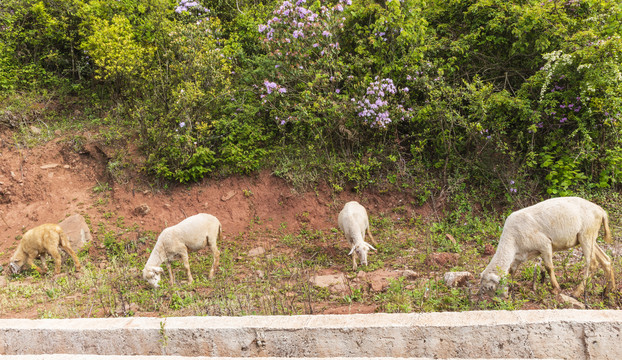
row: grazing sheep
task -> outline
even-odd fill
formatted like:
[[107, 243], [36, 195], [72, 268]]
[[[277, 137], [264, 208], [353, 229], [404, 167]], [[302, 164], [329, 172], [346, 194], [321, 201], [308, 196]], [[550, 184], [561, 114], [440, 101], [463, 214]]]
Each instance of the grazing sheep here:
[[164, 261], [168, 262], [168, 267], [171, 285], [175, 282], [170, 262], [180, 257], [186, 270], [189, 284], [193, 282], [188, 260], [188, 251], [197, 251], [204, 248], [209, 245], [214, 257], [213, 263], [209, 275], [209, 279], [213, 278], [214, 272], [218, 266], [220, 253], [217, 247], [217, 243], [221, 240], [221, 225], [218, 219], [211, 215], [201, 213], [190, 217], [173, 226], [167, 228], [162, 231], [143, 270], [143, 277], [152, 287], [157, 288], [159, 285], [160, 277], [163, 271], [160, 266]]
[[[45, 259], [45, 253], [49, 254], [54, 258], [55, 266], [55, 274], [60, 274], [62, 258], [59, 250], [59, 246], [69, 254], [73, 258], [77, 272], [81, 269], [80, 263], [75, 253], [71, 248], [69, 240], [64, 233], [61, 227], [56, 224], [43, 224], [27, 231], [23, 236], [16, 250], [10, 260], [9, 269], [15, 274], [21, 271], [24, 264], [27, 264], [33, 267], [40, 273], [47, 273], [48, 269]], [[43, 270], [34, 264], [34, 259], [38, 257], [41, 259]]]
[[[519, 265], [523, 262], [541, 255], [543, 264], [550, 277], [554, 293], [558, 294], [561, 290], [556, 278], [552, 258], [553, 252], [567, 249], [581, 245], [586, 261], [584, 276], [578, 288], [574, 291], [573, 296], [579, 297], [584, 290], [589, 273], [595, 270], [598, 263], [603, 267], [608, 282], [607, 289], [615, 289], [614, 275], [609, 258], [596, 242], [601, 224], [604, 224], [604, 240], [609, 243], [613, 242], [608, 223], [608, 217], [606, 212], [599, 206], [584, 199], [576, 197], [562, 197], [550, 199], [512, 213], [507, 218], [500, 238], [497, 250], [491, 261], [481, 275], [480, 290], [492, 295], [498, 288], [501, 277], [508, 273], [512, 276]], [[507, 288], [503, 287], [503, 295], [507, 297]]]
[[364, 207], [354, 200], [350, 202], [346, 203], [343, 209], [338, 216], [338, 223], [339, 227], [344, 233], [352, 248], [348, 255], [352, 255], [352, 260], [354, 271], [357, 267], [356, 258], [357, 255], [362, 265], [367, 265], [367, 254], [369, 250], [377, 250], [371, 245], [364, 241], [366, 230], [369, 235], [372, 243], [377, 245], [370, 231], [367, 213]]

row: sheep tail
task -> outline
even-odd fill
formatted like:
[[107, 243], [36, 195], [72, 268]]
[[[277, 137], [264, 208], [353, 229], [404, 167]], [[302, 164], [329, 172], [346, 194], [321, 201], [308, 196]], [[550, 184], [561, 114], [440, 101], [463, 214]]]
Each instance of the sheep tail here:
[[602, 222], [604, 226], [604, 241], [611, 244], [613, 242], [613, 238], [609, 226], [608, 216], [606, 212], [604, 212], [604, 214]]
[[67, 236], [61, 228], [59, 232], [58, 230], [59, 239], [60, 239], [59, 243], [62, 248], [71, 247], [71, 245]]

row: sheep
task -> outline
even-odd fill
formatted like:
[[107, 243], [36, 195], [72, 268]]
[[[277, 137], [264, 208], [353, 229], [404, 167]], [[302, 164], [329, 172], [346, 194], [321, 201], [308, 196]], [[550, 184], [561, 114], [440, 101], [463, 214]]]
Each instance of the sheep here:
[[358, 257], [362, 265], [367, 265], [367, 254], [369, 250], [377, 250], [371, 245], [364, 241], [365, 235], [365, 230], [369, 234], [371, 241], [374, 245], [377, 245], [370, 231], [367, 213], [364, 207], [354, 200], [347, 203], [339, 214], [338, 219], [339, 228], [343, 231], [352, 248], [348, 255], [352, 255], [353, 270], [357, 269], [356, 255]]
[[213, 278], [215, 270], [219, 265], [220, 252], [217, 247], [217, 243], [220, 242], [222, 234], [221, 225], [217, 218], [208, 214], [202, 213], [189, 217], [175, 225], [164, 229], [159, 236], [148, 260], [147, 261], [143, 270], [143, 278], [154, 288], [158, 288], [161, 274], [163, 270], [160, 266], [164, 261], [168, 262], [169, 279], [172, 285], [175, 281], [170, 262], [180, 257], [186, 270], [188, 279], [188, 283], [193, 283], [193, 278], [190, 269], [188, 259], [188, 251], [197, 251], [204, 248], [209, 244], [214, 260], [209, 275], [209, 279]]
[[[23, 236], [16, 250], [10, 260], [9, 268], [12, 273], [16, 274], [21, 271], [24, 264], [28, 264], [40, 273], [47, 273], [48, 269], [45, 259], [45, 253], [49, 254], [54, 258], [55, 266], [55, 275], [60, 274], [62, 258], [59, 250], [59, 246], [69, 254], [73, 258], [77, 272], [81, 269], [80, 263], [75, 253], [71, 248], [69, 240], [59, 225], [49, 223], [43, 224], [27, 231]], [[43, 270], [34, 263], [34, 259], [40, 257]]]
[[[607, 214], [600, 206], [579, 197], [561, 197], [547, 200], [512, 213], [506, 219], [496, 252], [490, 262], [481, 275], [480, 293], [494, 294], [499, 287], [501, 278], [507, 274], [513, 275], [520, 263], [541, 255], [543, 264], [550, 277], [554, 294], [559, 294], [561, 290], [556, 278], [552, 258], [553, 252], [572, 248], [580, 244], [586, 261], [583, 279], [572, 295], [578, 298], [584, 290], [590, 271], [594, 271], [598, 263], [603, 267], [608, 284], [606, 290], [615, 288], [614, 274], [609, 257], [596, 243], [600, 227], [604, 224], [604, 240], [609, 243], [613, 242]], [[503, 285], [502, 296], [507, 297], [508, 289]]]

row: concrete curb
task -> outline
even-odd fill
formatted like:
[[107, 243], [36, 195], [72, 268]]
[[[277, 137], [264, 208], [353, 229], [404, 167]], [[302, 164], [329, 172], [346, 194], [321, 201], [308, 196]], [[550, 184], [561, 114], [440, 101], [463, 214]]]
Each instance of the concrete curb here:
[[453, 358], [465, 359], [488, 358], [622, 359], [622, 311], [612, 310], [595, 311], [585, 310], [534, 310], [530, 311], [481, 311], [454, 313], [339, 315], [152, 318], [138, 318], [39, 320], [11, 319], [0, 320], [0, 354], [10, 355], [62, 354], [134, 355], [166, 355], [224, 357], [296, 357], [300, 358], [371, 357]]

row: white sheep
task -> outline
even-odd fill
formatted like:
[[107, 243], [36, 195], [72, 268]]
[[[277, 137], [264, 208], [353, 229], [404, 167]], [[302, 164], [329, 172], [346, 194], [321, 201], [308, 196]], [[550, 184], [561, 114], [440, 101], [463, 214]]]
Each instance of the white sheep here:
[[201, 213], [190, 217], [173, 226], [166, 228], [161, 232], [148, 260], [143, 270], [143, 277], [152, 287], [157, 288], [163, 270], [160, 266], [164, 261], [168, 262], [168, 267], [171, 285], [175, 282], [170, 262], [180, 257], [186, 270], [189, 284], [193, 282], [188, 260], [188, 251], [196, 251], [205, 248], [208, 244], [212, 252], [214, 260], [208, 277], [213, 279], [214, 271], [218, 268], [220, 253], [217, 247], [217, 243], [221, 240], [221, 224], [217, 218], [208, 214]]
[[362, 265], [367, 265], [367, 254], [369, 250], [377, 250], [371, 245], [364, 241], [366, 230], [369, 235], [372, 243], [377, 245], [370, 231], [367, 213], [364, 207], [354, 200], [350, 202], [346, 203], [343, 209], [338, 216], [338, 223], [339, 227], [344, 233], [352, 248], [348, 255], [352, 255], [352, 260], [354, 271], [357, 268], [356, 257], [357, 255]]
[[[513, 275], [519, 265], [523, 262], [541, 255], [543, 264], [550, 277], [555, 295], [561, 291], [555, 275], [552, 257], [553, 252], [568, 249], [580, 244], [586, 261], [584, 275], [579, 287], [574, 291], [573, 296], [579, 297], [584, 290], [589, 273], [595, 270], [598, 263], [603, 267], [608, 282], [607, 289], [615, 289], [614, 275], [609, 258], [596, 242], [601, 224], [604, 224], [604, 240], [609, 243], [613, 242], [608, 223], [608, 215], [600, 206], [581, 198], [575, 197], [561, 197], [547, 200], [517, 211], [509, 215], [505, 222], [496, 253], [481, 275], [480, 290], [493, 295], [499, 287], [500, 279], [507, 274]], [[507, 287], [503, 286], [502, 296], [507, 296]]]

